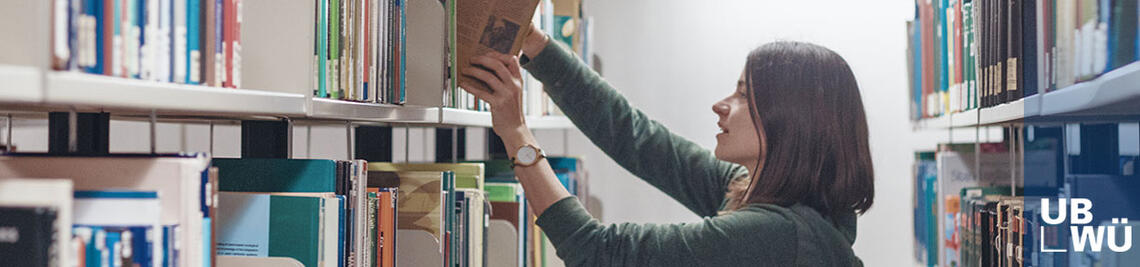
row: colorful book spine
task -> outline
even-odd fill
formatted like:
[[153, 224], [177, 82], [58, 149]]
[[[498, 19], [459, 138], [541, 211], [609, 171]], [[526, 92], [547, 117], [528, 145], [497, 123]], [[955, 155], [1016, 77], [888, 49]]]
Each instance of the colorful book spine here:
[[186, 0], [186, 13], [187, 21], [186, 44], [187, 48], [185, 56], [187, 60], [185, 65], [186, 75], [184, 83], [189, 84], [199, 84], [201, 81], [201, 35], [202, 23], [201, 0]]

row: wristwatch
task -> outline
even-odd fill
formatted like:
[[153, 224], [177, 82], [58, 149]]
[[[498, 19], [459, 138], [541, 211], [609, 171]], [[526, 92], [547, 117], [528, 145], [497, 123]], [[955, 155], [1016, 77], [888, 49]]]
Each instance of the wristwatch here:
[[539, 148], [530, 144], [522, 146], [516, 151], [516, 156], [511, 158], [512, 168], [519, 166], [526, 167], [531, 166], [537, 163], [541, 159], [546, 157], [545, 153]]

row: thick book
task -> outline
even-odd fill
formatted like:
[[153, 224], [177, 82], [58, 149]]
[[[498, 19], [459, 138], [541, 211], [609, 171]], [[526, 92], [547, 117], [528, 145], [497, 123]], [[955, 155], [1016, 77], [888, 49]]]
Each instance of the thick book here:
[[52, 248], [57, 232], [65, 230], [56, 228], [57, 210], [51, 207], [22, 207], [0, 206], [0, 262], [13, 266], [48, 266], [49, 262], [53, 262], [54, 255]]
[[215, 54], [217, 42], [216, 28], [218, 27], [216, 15], [217, 13], [215, 0], [199, 0], [201, 5], [200, 10], [200, 15], [202, 22], [202, 27], [200, 31], [200, 48], [201, 64], [199, 67], [200, 82], [204, 85], [211, 86], [216, 86], [216, 74], [215, 70], [216, 66], [216, 59]]

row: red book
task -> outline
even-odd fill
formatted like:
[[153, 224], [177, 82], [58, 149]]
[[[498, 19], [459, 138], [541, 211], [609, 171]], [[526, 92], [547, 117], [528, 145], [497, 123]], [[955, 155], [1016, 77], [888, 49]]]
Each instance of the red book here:
[[238, 88], [240, 84], [240, 71], [239, 67], [240, 63], [240, 18], [240, 0], [225, 0], [223, 30], [224, 54], [225, 78], [223, 82], [223, 87], [234, 88]]
[[114, 28], [115, 0], [103, 0], [103, 12], [102, 21], [98, 22], [103, 24], [102, 33], [103, 38], [102, 39], [103, 46], [102, 57], [103, 62], [102, 67], [102, 73], [105, 75], [113, 75], [113, 58], [114, 44], [113, 40], [114, 34]]
[[[370, 84], [371, 60], [371, 38], [372, 40], [371, 24], [372, 20], [371, 15], [371, 0], [364, 0], [363, 17], [364, 24], [363, 39], [363, 56], [362, 80], [365, 85], [361, 90], [368, 90]], [[373, 97], [365, 91], [360, 95], [363, 96], [368, 95], [369, 97]], [[360, 99], [364, 101], [364, 98]]]

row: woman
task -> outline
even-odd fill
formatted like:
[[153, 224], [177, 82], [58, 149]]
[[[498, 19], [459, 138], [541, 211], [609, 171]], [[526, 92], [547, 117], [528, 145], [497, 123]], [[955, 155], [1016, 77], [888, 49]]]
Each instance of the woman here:
[[712, 106], [722, 130], [714, 153], [674, 134], [629, 105], [618, 92], [563, 47], [532, 27], [523, 44], [524, 67], [542, 83], [553, 100], [587, 137], [624, 168], [663, 191], [703, 218], [702, 222], [665, 225], [637, 224], [604, 225], [595, 220], [561, 185], [547, 162], [535, 156], [538, 144], [526, 126], [522, 110], [520, 63], [515, 56], [487, 55], [471, 58], [476, 67], [463, 68], [462, 73], [486, 84], [492, 91], [468, 90], [491, 105], [494, 131], [502, 138], [515, 165], [516, 175], [525, 189], [538, 222], [563, 260], [571, 266], [862, 266], [851, 250], [856, 234], [856, 216], [866, 211], [873, 202], [873, 178], [864, 113], [856, 81], [846, 62], [838, 54], [817, 45], [793, 42], [775, 42], [756, 48], [749, 55], [735, 92]]

